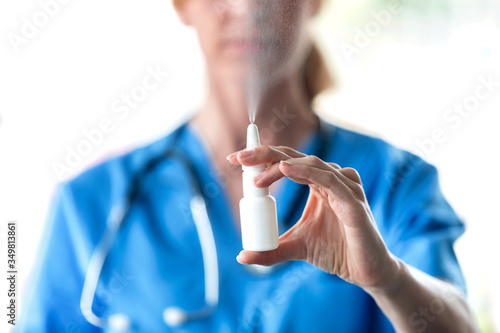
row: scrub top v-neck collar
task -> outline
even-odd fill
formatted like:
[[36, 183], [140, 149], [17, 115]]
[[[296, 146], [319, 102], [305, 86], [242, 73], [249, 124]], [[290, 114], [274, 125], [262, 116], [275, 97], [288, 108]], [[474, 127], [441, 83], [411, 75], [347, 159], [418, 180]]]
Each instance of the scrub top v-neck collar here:
[[[213, 184], [216, 188], [211, 189], [219, 192], [218, 196], [221, 207], [227, 212], [223, 224], [227, 223], [231, 225], [213, 225], [215, 229], [224, 228], [223, 232], [227, 235], [229, 227], [234, 239], [238, 240], [238, 245], [241, 249], [241, 232], [237, 228], [229, 203], [230, 201], [225, 187], [217, 176], [218, 172], [213, 160], [209, 152], [209, 148], [202, 137], [197, 128], [193, 128], [192, 123], [185, 123], [186, 128], [185, 133], [186, 137], [183, 141], [188, 145], [187, 150], [192, 159], [201, 181], [204, 185], [202, 190], [208, 190], [207, 184]], [[280, 235], [293, 225], [297, 221], [286, 221], [286, 219], [292, 217], [297, 209], [294, 204], [298, 197], [303, 196], [304, 191], [308, 191], [305, 185], [296, 183], [289, 179], [285, 178], [275, 192], [271, 194], [275, 197], [277, 204], [277, 211], [279, 231]], [[333, 126], [325, 123], [320, 119], [320, 123], [316, 129], [312, 130], [301, 144], [298, 150], [308, 155], [316, 155], [321, 154], [322, 147], [328, 146], [328, 141], [332, 141], [331, 134], [326, 133], [334, 130]], [[212, 224], [221, 224], [212, 219]]]

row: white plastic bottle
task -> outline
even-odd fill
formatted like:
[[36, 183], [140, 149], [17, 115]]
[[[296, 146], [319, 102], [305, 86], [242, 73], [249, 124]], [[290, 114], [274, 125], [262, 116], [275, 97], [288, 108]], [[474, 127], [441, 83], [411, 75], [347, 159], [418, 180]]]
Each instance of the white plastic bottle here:
[[[243, 197], [240, 201], [240, 214], [243, 249], [251, 251], [269, 251], [278, 248], [278, 230], [276, 204], [275, 199], [270, 195], [269, 188], [258, 188], [254, 185], [253, 178], [267, 168], [265, 164], [254, 166], [243, 166]], [[260, 146], [260, 140], [257, 126], [254, 124], [249, 124], [247, 131], [247, 149], [255, 148]]]

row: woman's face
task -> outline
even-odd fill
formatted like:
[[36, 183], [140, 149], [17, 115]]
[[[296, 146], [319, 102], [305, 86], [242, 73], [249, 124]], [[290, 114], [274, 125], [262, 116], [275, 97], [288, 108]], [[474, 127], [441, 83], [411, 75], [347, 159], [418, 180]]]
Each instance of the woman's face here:
[[176, 0], [176, 6], [179, 16], [184, 23], [195, 28], [210, 71], [230, 80], [244, 80], [251, 73], [268, 77], [276, 77], [286, 75], [300, 67], [303, 54], [307, 44], [306, 30], [308, 21], [318, 10], [320, 0]]

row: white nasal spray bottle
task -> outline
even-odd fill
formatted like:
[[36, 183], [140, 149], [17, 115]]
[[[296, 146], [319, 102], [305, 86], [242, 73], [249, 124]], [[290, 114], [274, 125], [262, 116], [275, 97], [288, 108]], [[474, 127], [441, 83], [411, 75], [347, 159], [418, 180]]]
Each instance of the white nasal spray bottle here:
[[[262, 164], [254, 166], [242, 166], [243, 172], [243, 197], [240, 201], [240, 214], [243, 249], [250, 251], [268, 251], [276, 249], [279, 243], [278, 238], [279, 237], [277, 219], [276, 202], [274, 198], [270, 195], [269, 188], [259, 188], [254, 185], [253, 178], [266, 169], [266, 165]], [[247, 150], [260, 147], [260, 140], [257, 126], [254, 124], [249, 124], [247, 131]]]

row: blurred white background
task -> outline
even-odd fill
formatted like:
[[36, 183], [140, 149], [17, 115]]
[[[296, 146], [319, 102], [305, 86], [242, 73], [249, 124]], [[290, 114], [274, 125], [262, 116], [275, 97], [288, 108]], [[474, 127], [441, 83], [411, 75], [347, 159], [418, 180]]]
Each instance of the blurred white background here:
[[[64, 180], [109, 156], [161, 137], [191, 114], [201, 100], [204, 82], [202, 58], [193, 32], [179, 23], [169, 0], [127, 1], [75, 1], [24, 0], [0, 3], [0, 23], [2, 38], [0, 45], [0, 211], [1, 270], [6, 271], [6, 223], [14, 219], [18, 224], [19, 304], [28, 285], [52, 193], [60, 180], [53, 168], [54, 162], [64, 163], [69, 149], [76, 149], [86, 138], [84, 132], [98, 128], [104, 119], [114, 124], [103, 139], [90, 147], [88, 154], [64, 175]], [[312, 29], [327, 56], [337, 81], [337, 88], [317, 101], [318, 112], [328, 119], [381, 137], [396, 145], [417, 153], [438, 167], [443, 190], [448, 200], [467, 224], [467, 233], [456, 243], [456, 250], [467, 280], [470, 300], [485, 332], [500, 331], [500, 274], [497, 256], [500, 252], [498, 208], [500, 181], [499, 167], [500, 119], [500, 5], [498, 0], [442, 0], [410, 1], [326, 0], [326, 5]], [[162, 83], [124, 118], [112, 112], [113, 103], [142, 83], [149, 68], [168, 72]], [[466, 103], [474, 110], [452, 121], [444, 118], [451, 107]], [[479, 100], [474, 98], [478, 86], [489, 79], [495, 82], [488, 97]], [[45, 2], [60, 4], [45, 21], [42, 13]], [[0, 278], [1, 303], [5, 302], [6, 280]], [[432, 144], [433, 132], [441, 128], [441, 140]], [[403, 4], [398, 13], [389, 13], [394, 4]], [[10, 328], [3, 314], [0, 331]], [[27, 21], [40, 25], [30, 30]], [[236, 0], [212, 0], [232, 3]]]

